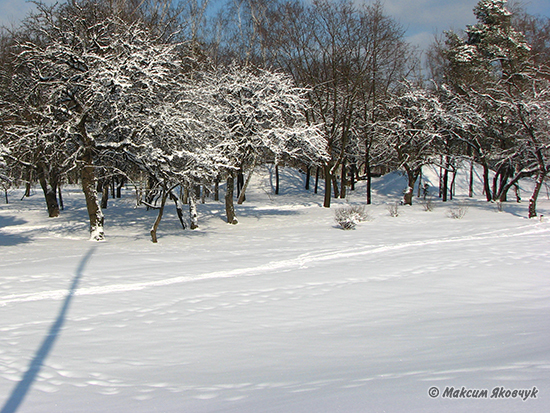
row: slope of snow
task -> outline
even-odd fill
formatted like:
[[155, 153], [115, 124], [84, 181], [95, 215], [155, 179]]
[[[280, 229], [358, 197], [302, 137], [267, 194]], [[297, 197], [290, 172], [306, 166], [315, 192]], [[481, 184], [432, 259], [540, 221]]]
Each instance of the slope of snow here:
[[[20, 202], [20, 193], [14, 191], [11, 203], [0, 207], [0, 412], [460, 412], [546, 412], [550, 401], [550, 224], [544, 219], [527, 220], [527, 204], [506, 203], [501, 213], [477, 191], [474, 199], [465, 198], [463, 185], [457, 199], [446, 205], [435, 199], [433, 212], [426, 212], [420, 204], [400, 208], [399, 217], [390, 217], [386, 205], [397, 200], [405, 181], [394, 174], [375, 180], [375, 204], [369, 207], [370, 220], [359, 224], [355, 231], [343, 231], [333, 222], [334, 210], [322, 208], [322, 194], [302, 191], [303, 176], [291, 170], [282, 170], [281, 196], [272, 195], [273, 177], [264, 169], [254, 176], [245, 204], [236, 207], [239, 224], [233, 227], [223, 222], [223, 203], [211, 201], [199, 206], [201, 228], [194, 231], [182, 231], [171, 205], [159, 228], [159, 244], [150, 243], [147, 234], [156, 212], [134, 207], [134, 196], [129, 189], [105, 211], [107, 242], [89, 242], [83, 198], [78, 189], [65, 189], [65, 210], [57, 219], [48, 219], [39, 193]], [[441, 396], [446, 388], [464, 388], [489, 390], [487, 399], [453, 399]], [[536, 399], [490, 398], [495, 387], [538, 390]], [[363, 202], [365, 188], [361, 185], [346, 201], [335, 201], [335, 205]], [[449, 206], [468, 205], [464, 219], [449, 219]], [[548, 216], [550, 201], [541, 195], [539, 211]], [[434, 385], [441, 391], [436, 399], [427, 394]], [[435, 177], [426, 170], [426, 178], [436, 185]]]

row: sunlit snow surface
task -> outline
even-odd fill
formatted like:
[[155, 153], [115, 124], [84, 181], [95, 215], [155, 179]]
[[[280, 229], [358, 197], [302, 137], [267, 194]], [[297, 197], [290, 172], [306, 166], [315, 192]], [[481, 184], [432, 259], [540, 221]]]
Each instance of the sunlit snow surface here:
[[[397, 200], [405, 181], [399, 177], [382, 177], [375, 182], [375, 204], [368, 209], [371, 219], [346, 232], [334, 224], [334, 211], [321, 207], [322, 196], [301, 190], [303, 176], [284, 170], [280, 196], [271, 195], [271, 179], [264, 168], [255, 176], [245, 203], [237, 208], [239, 224], [232, 227], [223, 221], [223, 203], [211, 201], [198, 205], [201, 228], [182, 232], [171, 204], [159, 229], [159, 244], [151, 244], [147, 234], [157, 212], [134, 207], [134, 194], [129, 188], [106, 209], [106, 242], [89, 242], [83, 197], [77, 188], [65, 189], [66, 210], [56, 219], [47, 219], [40, 192], [20, 202], [21, 192], [12, 191], [10, 205], [0, 204], [0, 412], [444, 412], [547, 412], [550, 399], [550, 204], [542, 192], [538, 210], [549, 218], [526, 220], [528, 192], [523, 192], [524, 203], [506, 203], [501, 213], [478, 192], [473, 200], [461, 195], [447, 206], [436, 199], [434, 212], [426, 212], [420, 204], [400, 208], [398, 217], [390, 217], [386, 203]], [[490, 399], [494, 387], [510, 389], [538, 389], [537, 399]], [[452, 399], [441, 396], [446, 388], [488, 389], [488, 399]], [[469, 207], [464, 219], [450, 219], [448, 207], [465, 202]], [[354, 204], [364, 201], [363, 184], [347, 199]], [[427, 392], [434, 385], [442, 392], [434, 400]]]

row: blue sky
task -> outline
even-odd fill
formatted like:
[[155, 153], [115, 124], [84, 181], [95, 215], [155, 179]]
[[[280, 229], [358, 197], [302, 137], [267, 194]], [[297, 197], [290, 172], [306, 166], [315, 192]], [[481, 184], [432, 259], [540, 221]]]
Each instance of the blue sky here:
[[[468, 24], [474, 24], [476, 21], [472, 11], [478, 0], [384, 0], [385, 12], [400, 22], [407, 31], [408, 40], [413, 44], [417, 44], [423, 48], [432, 42], [434, 34], [451, 29], [458, 31], [464, 28]], [[0, 0], [0, 24], [7, 25], [20, 21], [34, 6], [24, 0]], [[522, 2], [530, 14], [538, 14], [550, 17], [550, 0], [527, 0]], [[45, 3], [54, 3], [55, 0], [44, 0]], [[365, 0], [355, 0], [359, 3]]]

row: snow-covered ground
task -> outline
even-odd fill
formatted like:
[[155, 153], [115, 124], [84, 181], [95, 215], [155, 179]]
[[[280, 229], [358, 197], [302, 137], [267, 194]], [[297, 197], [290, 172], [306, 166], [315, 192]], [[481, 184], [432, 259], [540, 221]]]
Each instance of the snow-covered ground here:
[[[201, 229], [182, 231], [171, 205], [159, 229], [159, 244], [151, 244], [147, 234], [156, 212], [133, 208], [134, 194], [127, 189], [122, 199], [111, 200], [106, 213], [106, 243], [89, 242], [83, 197], [77, 189], [65, 189], [65, 210], [57, 219], [48, 219], [40, 192], [20, 202], [20, 192], [11, 192], [11, 203], [0, 207], [0, 412], [383, 412], [547, 412], [550, 401], [550, 203], [546, 193], [541, 194], [538, 210], [549, 218], [527, 220], [527, 204], [506, 203], [501, 213], [478, 192], [475, 199], [463, 197], [464, 184], [459, 181], [459, 197], [447, 205], [434, 200], [435, 210], [427, 213], [420, 204], [399, 208], [399, 217], [390, 217], [386, 203], [397, 200], [405, 181], [394, 174], [375, 180], [375, 204], [369, 207], [370, 219], [351, 231], [340, 230], [334, 222], [334, 210], [321, 208], [322, 196], [302, 191], [300, 175], [284, 169], [280, 196], [271, 195], [270, 176], [264, 171], [256, 174], [244, 205], [236, 207], [240, 224], [232, 227], [223, 221], [223, 203], [211, 201], [199, 207]], [[495, 398], [491, 398], [495, 387], [507, 390], [536, 389], [536, 398]], [[449, 398], [451, 387], [466, 397], [468, 390], [487, 390], [487, 399]], [[449, 219], [449, 205], [469, 205], [464, 219]], [[363, 185], [347, 199], [352, 203], [363, 202]], [[439, 391], [438, 398], [428, 396], [434, 385]]]

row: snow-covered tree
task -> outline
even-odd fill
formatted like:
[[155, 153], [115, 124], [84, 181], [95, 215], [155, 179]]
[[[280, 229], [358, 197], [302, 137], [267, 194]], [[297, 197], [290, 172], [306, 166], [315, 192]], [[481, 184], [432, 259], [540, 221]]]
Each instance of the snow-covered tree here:
[[[258, 162], [272, 162], [276, 164], [290, 160], [300, 160], [307, 163], [318, 163], [326, 159], [325, 143], [320, 134], [318, 126], [308, 124], [305, 117], [308, 105], [305, 95], [306, 91], [296, 87], [289, 76], [271, 71], [238, 66], [234, 64], [227, 69], [203, 74], [204, 88], [212, 98], [212, 104], [217, 112], [217, 117], [225, 127], [220, 133], [223, 137], [219, 143], [222, 153], [230, 161], [226, 166], [227, 177], [226, 208], [228, 223], [237, 223], [234, 211], [232, 189], [234, 185], [234, 171], [249, 169], [249, 177]], [[247, 188], [243, 187], [242, 192]]]
[[458, 122], [454, 115], [446, 110], [436, 94], [426, 89], [414, 86], [408, 83], [403, 83], [403, 87], [378, 107], [377, 121], [374, 126], [376, 134], [384, 141], [384, 145], [387, 149], [386, 162], [396, 169], [403, 169], [407, 175], [408, 185], [404, 192], [404, 204], [411, 205], [413, 197], [413, 188], [420, 174], [422, 166], [428, 163], [432, 157], [438, 153], [438, 146], [445, 141]]
[[523, 33], [516, 31], [512, 25], [512, 14], [506, 7], [507, 0], [481, 0], [474, 9], [474, 13], [478, 21], [476, 25], [468, 26], [465, 31], [466, 39], [453, 32], [447, 32], [447, 47], [445, 53], [449, 63], [449, 71], [447, 77], [447, 81], [461, 88], [467, 88], [474, 85], [478, 88], [489, 87], [497, 81], [512, 82], [521, 82], [525, 72], [531, 70], [530, 49]]
[[98, 159], [116, 158], [118, 154], [134, 145], [133, 139], [139, 131], [147, 126], [148, 120], [144, 114], [158, 103], [159, 93], [172, 85], [177, 59], [174, 44], [160, 43], [142, 21], [127, 22], [113, 10], [93, 2], [73, 3], [65, 5], [41, 8], [39, 13], [27, 21], [30, 37], [19, 44], [17, 61], [28, 82], [35, 83], [38, 97], [31, 95], [21, 105], [30, 106], [29, 99], [39, 99], [40, 104], [34, 106], [34, 115], [31, 120], [12, 132], [22, 140], [42, 134], [50, 145], [55, 138], [56, 153], [63, 151], [64, 163], [81, 170], [81, 181], [88, 209], [92, 239], [100, 240], [104, 238], [103, 224], [104, 218], [96, 191]]

